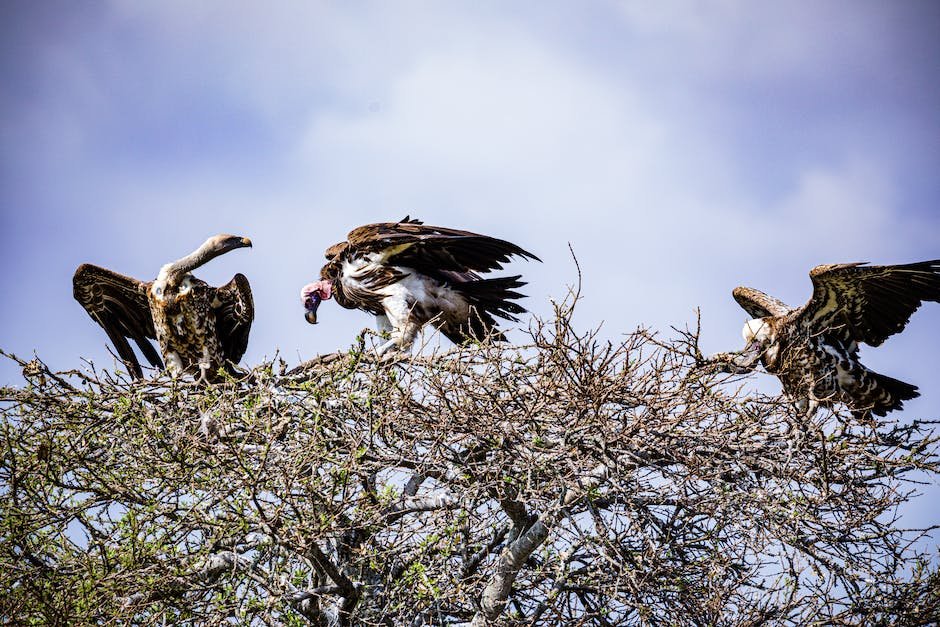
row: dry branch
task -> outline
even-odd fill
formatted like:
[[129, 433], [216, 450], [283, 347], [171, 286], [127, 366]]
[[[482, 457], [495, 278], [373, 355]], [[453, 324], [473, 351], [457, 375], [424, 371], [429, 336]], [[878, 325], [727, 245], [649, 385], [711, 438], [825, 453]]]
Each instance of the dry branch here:
[[639, 330], [615, 345], [573, 328], [570, 307], [560, 306], [553, 320], [534, 323], [525, 346], [472, 345], [438, 355], [386, 363], [368, 359], [361, 348], [308, 363], [291, 371], [264, 363], [243, 379], [207, 388], [163, 377], [139, 382], [98, 370], [54, 374], [38, 360], [22, 361], [24, 385], [0, 390], [2, 462], [0, 466], [0, 589], [0, 615], [22, 623], [331, 625], [484, 624], [804, 624], [813, 620], [858, 623], [928, 621], [938, 610], [936, 558], [911, 549], [919, 532], [898, 528], [897, 506], [916, 497], [917, 481], [935, 479], [938, 465], [935, 425], [899, 413], [897, 421], [862, 424], [849, 415], [821, 412], [808, 423], [783, 400], [749, 393], [746, 379], [700, 372], [697, 332], [678, 332], [672, 339]]

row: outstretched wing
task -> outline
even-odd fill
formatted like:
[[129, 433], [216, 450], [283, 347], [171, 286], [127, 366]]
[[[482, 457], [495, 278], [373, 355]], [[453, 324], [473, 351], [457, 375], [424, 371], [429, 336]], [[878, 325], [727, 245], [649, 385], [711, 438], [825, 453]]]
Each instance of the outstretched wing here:
[[237, 273], [230, 282], [216, 289], [215, 297], [212, 304], [216, 314], [216, 329], [225, 357], [234, 364], [238, 363], [247, 349], [250, 330], [254, 315], [253, 300], [249, 282], [243, 274]]
[[793, 309], [788, 306], [783, 302], [755, 289], [741, 286], [733, 289], [733, 296], [740, 306], [754, 318], [761, 318], [771, 316], [781, 316], [790, 313]]
[[[383, 262], [390, 264], [409, 266], [431, 275], [441, 271], [462, 272], [485, 272], [502, 268], [502, 264], [508, 262], [513, 255], [540, 261], [535, 255], [510, 242], [466, 231], [425, 225], [419, 221], [407, 217], [399, 222], [371, 224], [355, 229], [349, 233], [347, 242], [350, 248], [357, 252], [368, 253], [379, 253]], [[329, 250], [337, 250], [336, 245]]]
[[142, 370], [137, 358], [128, 341], [133, 340], [151, 365], [162, 369], [163, 364], [157, 351], [150, 340], [157, 340], [147, 295], [150, 282], [143, 282], [91, 264], [83, 264], [76, 270], [73, 280], [73, 296], [105, 331], [130, 372], [137, 378], [142, 378]]
[[940, 259], [903, 265], [883, 266], [868, 266], [864, 263], [835, 264], [818, 266], [809, 273], [814, 285], [813, 296], [800, 313], [800, 319], [814, 329], [830, 331], [841, 329], [846, 336], [856, 341], [878, 346], [893, 334], [900, 332], [923, 301], [940, 302]]

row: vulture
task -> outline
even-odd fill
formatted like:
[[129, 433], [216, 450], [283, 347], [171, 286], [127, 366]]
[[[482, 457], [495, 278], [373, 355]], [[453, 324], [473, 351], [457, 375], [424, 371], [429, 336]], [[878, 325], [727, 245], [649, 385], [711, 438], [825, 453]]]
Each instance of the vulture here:
[[499, 269], [514, 256], [540, 261], [536, 256], [509, 242], [471, 232], [426, 225], [407, 216], [399, 222], [370, 224], [351, 230], [346, 240], [328, 248], [320, 280], [303, 287], [301, 294], [307, 321], [315, 325], [320, 302], [332, 298], [344, 308], [362, 310], [376, 315], [379, 329], [390, 333], [390, 339], [376, 349], [380, 357], [393, 348], [403, 352], [410, 349], [423, 325], [430, 323], [453, 342], [459, 344], [469, 339], [480, 340], [488, 336], [504, 342], [495, 318], [517, 321], [515, 314], [526, 312], [515, 300], [523, 297], [516, 289], [524, 285], [520, 275], [485, 279], [478, 274]]
[[[164, 360], [168, 369], [174, 375], [189, 373], [197, 375], [201, 381], [210, 382], [218, 380], [220, 367], [231, 372], [246, 351], [254, 310], [251, 290], [247, 278], [239, 272], [228, 284], [214, 288], [190, 273], [216, 257], [235, 249], [252, 246], [248, 238], [222, 234], [211, 237], [194, 252], [161, 268], [155, 280], [144, 282], [95, 265], [83, 264], [76, 270], [73, 280], [73, 295], [94, 321], [104, 329], [129, 371], [136, 378], [142, 378], [141, 366], [128, 340], [133, 340], [152, 367], [162, 368]], [[162, 360], [150, 340], [158, 340]]]
[[814, 294], [804, 306], [795, 309], [753, 288], [737, 287], [732, 296], [753, 318], [745, 324], [742, 334], [747, 346], [740, 352], [717, 354], [708, 360], [724, 371], [741, 373], [751, 371], [759, 363], [781, 381], [784, 392], [809, 416], [819, 407], [841, 402], [857, 415], [885, 416], [889, 411], [902, 409], [904, 401], [920, 396], [915, 386], [870, 370], [859, 361], [859, 343], [878, 347], [889, 337], [901, 331], [923, 301], [940, 302], [940, 259], [902, 265], [872, 266], [862, 263], [819, 265], [810, 272]]

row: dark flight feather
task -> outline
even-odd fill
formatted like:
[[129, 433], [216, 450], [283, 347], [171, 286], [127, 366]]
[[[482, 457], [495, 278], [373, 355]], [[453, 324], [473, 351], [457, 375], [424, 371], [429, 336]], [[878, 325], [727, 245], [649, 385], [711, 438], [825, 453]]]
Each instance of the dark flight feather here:
[[913, 314], [924, 301], [940, 302], [940, 259], [903, 265], [885, 266], [869, 266], [863, 263], [836, 264], [816, 266], [810, 273], [814, 288], [813, 296], [801, 311], [801, 318], [812, 326], [833, 329], [843, 329], [842, 334], [849, 339], [875, 346], [882, 344], [887, 338], [903, 330]]
[[151, 282], [144, 282], [92, 264], [81, 264], [73, 276], [73, 296], [105, 331], [129, 371], [137, 378], [142, 378], [142, 368], [128, 341], [133, 340], [152, 367], [163, 368], [163, 363], [152, 341], [157, 339], [147, 295]]

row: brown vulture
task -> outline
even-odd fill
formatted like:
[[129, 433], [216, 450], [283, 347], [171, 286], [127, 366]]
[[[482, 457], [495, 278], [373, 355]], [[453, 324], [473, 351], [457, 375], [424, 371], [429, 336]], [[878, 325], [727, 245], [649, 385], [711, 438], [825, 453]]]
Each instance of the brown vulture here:
[[469, 339], [480, 340], [491, 335], [498, 340], [506, 339], [497, 327], [496, 317], [516, 322], [515, 314], [526, 312], [515, 300], [523, 297], [516, 289], [524, 285], [520, 275], [485, 279], [478, 274], [499, 269], [514, 256], [538, 260], [536, 256], [509, 242], [470, 232], [427, 225], [407, 217], [398, 222], [370, 224], [352, 230], [344, 241], [326, 249], [327, 262], [320, 271], [321, 280], [303, 287], [302, 298], [308, 323], [316, 324], [319, 302], [332, 298], [345, 308], [362, 310], [376, 315], [381, 330], [390, 332], [390, 340], [377, 349], [380, 356], [392, 349], [408, 351], [423, 325], [430, 323], [457, 345]]
[[164, 265], [155, 280], [144, 282], [92, 264], [83, 264], [76, 270], [73, 280], [74, 297], [105, 331], [128, 369], [137, 379], [142, 377], [141, 366], [128, 340], [133, 340], [152, 367], [163, 368], [163, 362], [150, 340], [157, 340], [168, 369], [172, 374], [193, 373], [205, 382], [218, 379], [220, 368], [233, 369], [245, 352], [254, 315], [252, 295], [247, 277], [237, 273], [230, 282], [220, 287], [213, 287], [189, 273], [214, 258], [235, 249], [252, 246], [248, 238], [222, 234], [210, 238], [193, 253], [177, 261]]
[[869, 370], [859, 360], [859, 342], [877, 347], [893, 334], [900, 332], [923, 301], [940, 302], [940, 259], [902, 265], [872, 266], [862, 263], [819, 265], [810, 272], [814, 290], [809, 302], [795, 309], [755, 289], [738, 286], [733, 292], [734, 299], [754, 318], [745, 324], [742, 334], [747, 344], [741, 352], [719, 354], [708, 360], [729, 372], [746, 372], [761, 364], [781, 381], [784, 392], [810, 415], [818, 406], [840, 402], [857, 414], [871, 413], [880, 416], [903, 407], [903, 401], [920, 396], [915, 386]]

